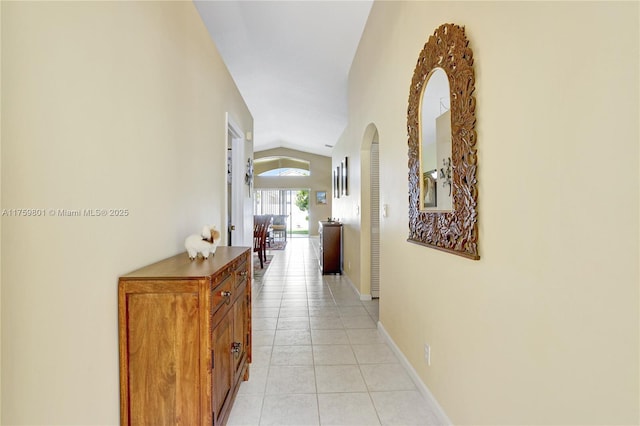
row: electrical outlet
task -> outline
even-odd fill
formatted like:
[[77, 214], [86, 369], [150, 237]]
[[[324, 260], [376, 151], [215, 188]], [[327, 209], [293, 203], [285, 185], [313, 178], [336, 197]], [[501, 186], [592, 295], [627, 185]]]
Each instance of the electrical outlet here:
[[352, 262], [348, 261], [348, 269], [350, 272], [351, 268], [351, 263]]
[[430, 347], [429, 345], [425, 343], [424, 346], [424, 356], [428, 366], [430, 366], [431, 362], [430, 361], [430, 356], [431, 354]]

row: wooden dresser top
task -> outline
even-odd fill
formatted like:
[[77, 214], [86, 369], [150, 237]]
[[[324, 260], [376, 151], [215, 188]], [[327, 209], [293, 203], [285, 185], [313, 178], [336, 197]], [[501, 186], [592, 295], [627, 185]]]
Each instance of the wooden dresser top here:
[[319, 221], [319, 224], [324, 227], [337, 226], [335, 227], [342, 226], [342, 223], [340, 222], [334, 221], [330, 222], [326, 221]]
[[197, 278], [211, 276], [215, 274], [236, 258], [251, 249], [248, 247], [240, 247], [218, 246], [214, 255], [210, 255], [206, 260], [199, 257], [194, 260], [190, 260], [186, 251], [174, 256], [136, 270], [120, 277], [121, 280], [155, 279], [160, 278], [168, 279], [173, 278]]

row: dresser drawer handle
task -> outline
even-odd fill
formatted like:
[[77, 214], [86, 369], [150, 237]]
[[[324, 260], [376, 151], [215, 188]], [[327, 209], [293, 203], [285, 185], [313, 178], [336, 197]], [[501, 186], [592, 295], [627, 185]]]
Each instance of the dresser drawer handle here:
[[232, 344], [232, 348], [231, 351], [234, 355], [235, 358], [238, 358], [240, 354], [242, 345], [243, 344], [239, 342], [235, 342]]
[[241, 276], [246, 277], [248, 275], [248, 271], [244, 270], [246, 271], [242, 271], [238, 273]]
[[221, 291], [220, 294], [221, 296], [226, 298], [226, 301], [224, 301], [228, 304], [230, 304], [231, 298], [230, 299], [231, 293], [230, 291]]

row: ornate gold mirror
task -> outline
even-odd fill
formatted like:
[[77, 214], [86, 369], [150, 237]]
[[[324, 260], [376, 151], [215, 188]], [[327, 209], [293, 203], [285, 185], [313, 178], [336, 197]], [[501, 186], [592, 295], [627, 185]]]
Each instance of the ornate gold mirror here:
[[408, 112], [409, 180], [409, 236], [408, 241], [478, 260], [477, 193], [476, 170], [477, 166], [475, 121], [475, 112], [473, 55], [463, 27], [451, 24], [444, 24], [435, 30], [419, 55], [410, 88]]

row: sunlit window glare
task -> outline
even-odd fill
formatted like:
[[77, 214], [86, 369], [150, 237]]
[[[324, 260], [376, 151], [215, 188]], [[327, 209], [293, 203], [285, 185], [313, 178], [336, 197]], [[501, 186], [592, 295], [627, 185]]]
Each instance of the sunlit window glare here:
[[269, 170], [259, 174], [259, 176], [263, 177], [284, 176], [309, 176], [310, 174], [308, 170], [301, 169], [295, 168], [279, 168], [277, 169]]

